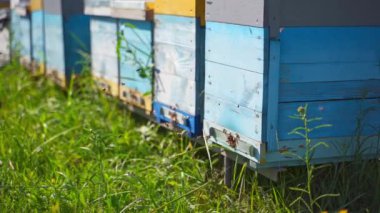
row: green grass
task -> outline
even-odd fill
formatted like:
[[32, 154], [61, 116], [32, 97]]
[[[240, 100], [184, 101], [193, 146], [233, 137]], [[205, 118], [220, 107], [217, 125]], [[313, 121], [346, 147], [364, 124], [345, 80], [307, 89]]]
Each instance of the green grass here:
[[[193, 143], [177, 134], [163, 130], [154, 124], [132, 115], [121, 107], [119, 103], [97, 92], [88, 78], [79, 79], [82, 87], [65, 92], [43, 78], [33, 78], [15, 62], [0, 70], [0, 212], [40, 211], [63, 212], [101, 211], [112, 212], [298, 212], [307, 211], [306, 205], [296, 199], [305, 195], [290, 188], [305, 188], [307, 177], [305, 168], [293, 168], [282, 174], [277, 184], [246, 170], [244, 166], [237, 169], [231, 190], [223, 185], [222, 164], [217, 154], [212, 154], [212, 170], [204, 147]], [[343, 208], [359, 211], [378, 212], [380, 207], [380, 164], [378, 160], [368, 161], [359, 160], [352, 163], [327, 165], [322, 168], [315, 168], [311, 186], [314, 197], [332, 193], [339, 194], [339, 197], [328, 197], [320, 200], [321, 209], [336, 210]]]

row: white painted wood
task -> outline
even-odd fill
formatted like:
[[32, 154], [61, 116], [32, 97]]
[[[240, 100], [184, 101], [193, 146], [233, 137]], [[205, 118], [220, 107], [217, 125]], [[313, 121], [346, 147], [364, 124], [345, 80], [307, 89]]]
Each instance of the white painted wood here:
[[196, 99], [196, 90], [195, 85], [196, 87], [195, 81], [190, 81], [187, 79], [177, 76], [164, 73], [155, 73], [155, 101], [157, 101], [173, 107], [180, 110], [193, 115], [196, 113], [196, 105], [195, 107]]

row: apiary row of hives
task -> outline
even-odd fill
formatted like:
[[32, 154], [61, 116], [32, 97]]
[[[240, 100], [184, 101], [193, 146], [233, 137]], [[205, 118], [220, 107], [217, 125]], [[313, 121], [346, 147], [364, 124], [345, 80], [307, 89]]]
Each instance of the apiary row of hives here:
[[[92, 74], [97, 85], [108, 94], [118, 98], [132, 110], [145, 115], [170, 128], [184, 130], [192, 137], [204, 137], [207, 142], [219, 144], [227, 150], [240, 156], [254, 168], [275, 170], [284, 166], [296, 165], [301, 162], [294, 156], [302, 156], [305, 152], [305, 134], [315, 144], [322, 140], [330, 146], [315, 150], [315, 163], [347, 160], [353, 157], [359, 147], [367, 158], [375, 158], [379, 152], [380, 118], [380, 12], [380, 2], [376, 0], [361, 2], [350, 0], [344, 2], [337, 0], [290, 0], [285, 2], [278, 0], [153, 0], [33, 0], [12, 2], [11, 7], [11, 24], [14, 35], [11, 46], [18, 49], [22, 63], [36, 73], [45, 73], [62, 86], [66, 87], [72, 74], [79, 75], [81, 70], [80, 63], [84, 52], [91, 56]], [[311, 126], [305, 129], [302, 114], [305, 109]]]

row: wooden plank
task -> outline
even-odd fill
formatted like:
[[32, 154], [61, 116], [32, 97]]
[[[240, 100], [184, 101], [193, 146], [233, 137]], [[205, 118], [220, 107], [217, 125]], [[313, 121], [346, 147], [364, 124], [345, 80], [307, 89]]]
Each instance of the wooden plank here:
[[155, 79], [154, 100], [163, 103], [172, 107], [179, 110], [183, 111], [192, 115], [196, 115], [198, 113], [198, 109], [196, 109], [197, 105], [198, 94], [196, 94], [196, 81], [189, 81], [188, 79], [182, 78], [178, 76], [164, 73], [155, 73]]
[[380, 27], [318, 27], [292, 28], [288, 27], [283, 29], [280, 36], [281, 42], [281, 63], [325, 63], [329, 62], [333, 63], [344, 62], [369, 62], [378, 61], [380, 56], [380, 42], [378, 38], [380, 37]]
[[380, 80], [366, 80], [364, 81], [348, 81], [326, 82], [299, 83], [285, 83], [281, 84], [280, 89], [280, 102], [288, 102], [311, 101], [336, 100], [347, 99], [380, 98]]
[[161, 43], [155, 43], [155, 68], [158, 72], [163, 73], [174, 75], [193, 81], [197, 80], [196, 77], [196, 53], [194, 49], [190, 49], [186, 47]]
[[197, 42], [199, 42], [201, 31], [199, 24], [195, 18], [171, 16], [165, 15], [156, 15], [155, 34], [155, 65], [158, 72], [176, 75], [191, 80], [191, 81], [198, 80], [197, 60], [202, 60], [202, 55], [198, 54], [197, 48], [202, 49], [201, 45], [197, 46]]
[[206, 60], [254, 72], [263, 73], [264, 69], [264, 64], [265, 52], [264, 54], [265, 35], [266, 29], [262, 28], [243, 26], [212, 22], [208, 22], [206, 30]]
[[153, 17], [154, 15], [152, 10], [141, 10], [131, 9], [127, 9], [121, 8], [123, 9], [117, 8], [112, 8], [111, 11], [111, 17], [118, 18], [136, 20], [143, 20], [141, 21], [153, 20]]
[[246, 137], [259, 141], [261, 141], [262, 137], [262, 113], [236, 104], [231, 102], [226, 101], [206, 93], [205, 96], [205, 110], [204, 119], [215, 124], [225, 127], [227, 131], [231, 131], [235, 132], [240, 135]]
[[130, 9], [139, 10], [145, 10], [146, 8], [146, 0], [110, 0], [110, 3], [111, 7], [118, 8]]
[[118, 70], [118, 61], [116, 57], [104, 55], [93, 54], [91, 55], [92, 61], [92, 72], [94, 76], [102, 77], [102, 78], [118, 83], [118, 75], [119, 77]]
[[15, 39], [15, 41], [19, 43], [21, 56], [25, 58], [30, 61], [31, 61], [31, 56], [32, 52], [31, 47], [31, 23], [29, 18], [27, 17], [19, 16], [15, 14], [13, 17], [19, 20], [14, 23], [18, 26], [14, 26], [11, 28], [16, 30], [15, 31], [20, 34], [18, 34]]
[[42, 11], [35, 11], [31, 13], [32, 33], [32, 57], [33, 61], [40, 64], [40, 63], [44, 63], [45, 59], [44, 60], [45, 56], [44, 35], [44, 30], [43, 25], [44, 19], [43, 21], [44, 12]]
[[236, 24], [240, 25], [255, 26], [264, 27], [265, 10], [264, 9], [265, 7], [264, 0], [233, 0], [235, 1], [227, 0], [208, 0], [206, 3], [206, 21], [210, 21], [214, 22]]
[[94, 74], [98, 76], [102, 76], [107, 79], [112, 81], [118, 83], [119, 70], [118, 68], [117, 45], [117, 20], [109, 18], [92, 17], [90, 25], [91, 33], [91, 46], [92, 70]]
[[280, 83], [280, 62], [281, 58], [280, 54], [281, 50], [280, 41], [276, 40], [270, 40], [269, 45], [269, 66], [267, 74], [266, 72], [267, 82], [266, 80], [267, 85], [265, 94], [266, 100], [265, 98], [266, 115], [266, 119], [264, 123], [265, 133], [266, 134], [263, 138], [267, 144], [268, 150], [274, 150], [276, 146], [278, 138], [278, 127], [279, 103]]
[[314, 28], [285, 28], [281, 34], [281, 81], [288, 83], [327, 81], [361, 80], [374, 79], [380, 79], [380, 65], [379, 61], [380, 55], [380, 27], [352, 27], [330, 28], [316, 27]]
[[[224, 147], [225, 149], [251, 160], [257, 163], [262, 162], [264, 159], [266, 151], [265, 144], [260, 141], [254, 140], [229, 130], [226, 130], [225, 127], [216, 124], [208, 121], [204, 119], [204, 134], [207, 139], [207, 143], [215, 143], [220, 145]], [[235, 147], [231, 146], [228, 141], [230, 136], [234, 137], [237, 139]], [[239, 137], [236, 136], [239, 135]]]
[[66, 72], [68, 74], [72, 72], [79, 74], [82, 70], [82, 66], [79, 62], [84, 60], [83, 56], [80, 53], [81, 51], [90, 55], [91, 51], [91, 47], [90, 24], [90, 17], [85, 15], [71, 15], [65, 17], [64, 22], [64, 36]]
[[63, 20], [62, 16], [54, 14], [45, 13], [45, 31], [46, 61], [47, 70], [55, 70], [64, 73], [65, 71], [65, 60], [64, 39], [63, 24]]
[[322, 124], [331, 124], [332, 127], [317, 130], [309, 135], [313, 138], [336, 137], [347, 137], [356, 136], [357, 132], [356, 131], [358, 127], [362, 128], [361, 136], [376, 134], [378, 134], [380, 129], [380, 99], [364, 99], [362, 100], [348, 100], [330, 101], [308, 102], [284, 103], [280, 103], [279, 108], [278, 134], [280, 140], [300, 139], [300, 135], [290, 135], [289, 133], [295, 128], [303, 125], [301, 121], [288, 117], [297, 114], [297, 107], [302, 106], [309, 105], [308, 116], [309, 118], [318, 117], [322, 117], [324, 120], [315, 122], [309, 125], [315, 126]]
[[195, 18], [183, 17], [164, 15], [155, 15], [155, 32], [154, 36], [155, 43], [159, 43], [170, 44], [187, 47], [192, 49], [196, 49], [196, 34], [199, 29], [199, 24]]
[[195, 17], [202, 19], [202, 23], [205, 23], [204, 18], [205, 20], [205, 0], [175, 0], [177, 1], [169, 0], [156, 0], [155, 3], [155, 13], [159, 14], [174, 15], [180, 16]]
[[263, 74], [252, 72], [215, 63], [206, 61], [206, 78], [205, 91], [206, 93], [217, 97], [223, 100], [228, 101], [247, 108], [252, 109], [261, 113], [263, 109], [263, 103], [264, 95], [263, 97], [264, 87], [264, 78]]
[[[137, 80], [129, 78], [127, 79], [122, 79], [121, 84], [122, 87], [127, 87], [137, 92], [142, 96], [145, 94], [152, 94], [153, 92], [152, 84], [150, 80], [148, 79], [135, 79]], [[121, 78], [123, 78], [122, 76]]]
[[288, 64], [281, 64], [281, 72], [280, 79], [281, 83], [308, 83], [313, 82], [344, 81], [367, 80], [371, 80], [380, 79], [380, 66], [379, 62], [374, 61], [372, 62], [361, 62], [332, 63], [310, 63]]
[[[360, 137], [356, 138], [350, 137], [330, 137], [312, 141], [312, 146], [321, 141], [328, 143], [328, 147], [321, 146], [315, 150], [314, 156], [312, 160], [312, 164], [320, 164], [336, 162], [351, 161], [358, 157], [358, 153], [362, 159], [373, 159], [378, 158], [379, 148], [379, 139], [377, 135], [373, 137]], [[256, 168], [279, 168], [303, 165], [305, 163], [297, 159], [295, 155], [304, 156], [306, 150], [305, 148], [305, 140], [290, 140], [286, 141], [282, 141], [278, 143], [278, 150], [271, 152], [266, 152], [265, 161], [256, 165]]]

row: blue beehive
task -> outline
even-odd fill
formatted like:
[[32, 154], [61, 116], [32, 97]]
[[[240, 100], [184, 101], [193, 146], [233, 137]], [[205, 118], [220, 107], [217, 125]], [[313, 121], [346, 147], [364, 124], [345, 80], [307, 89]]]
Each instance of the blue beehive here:
[[154, 105], [154, 112], [157, 121], [170, 127], [183, 129], [192, 137], [200, 135], [202, 130], [201, 126], [203, 114], [204, 63], [204, 29], [203, 25], [204, 11], [204, 2], [192, 0], [190, 1], [173, 1], [161, 0], [156, 2], [155, 31], [154, 45], [155, 47], [155, 65], [156, 69], [155, 76]]
[[26, 68], [31, 68], [31, 57], [32, 53], [31, 40], [31, 25], [29, 9], [29, 1], [12, 1], [11, 16], [11, 32], [13, 36], [11, 43], [11, 48], [14, 56], [19, 53], [20, 61]]
[[35, 74], [42, 74], [44, 73], [45, 63], [45, 51], [44, 40], [45, 42], [44, 33], [44, 20], [43, 1], [41, 0], [31, 0], [30, 4], [31, 29], [31, 34], [32, 56], [32, 69]]
[[88, 53], [90, 52], [90, 17], [83, 14], [84, 10], [84, 4], [83, 0], [49, 0], [44, 2], [45, 16], [44, 20], [45, 24], [45, 38], [46, 60], [46, 74], [56, 82], [60, 86], [65, 87], [68, 85], [71, 75], [79, 74], [82, 69], [82, 64], [79, 62], [83, 61], [83, 56], [80, 51]]
[[91, 15], [91, 54], [91, 61], [92, 75], [96, 84], [97, 84], [100, 89], [113, 96], [118, 97], [119, 93], [119, 73], [117, 51], [117, 26], [118, 20], [111, 17], [111, 9], [110, 0], [86, 0], [85, 11], [86, 15]]
[[294, 155], [303, 156], [305, 152], [305, 139], [300, 134], [288, 134], [296, 128], [304, 126], [301, 120], [290, 117], [305, 110], [299, 106], [307, 106], [308, 118], [323, 117], [310, 123], [311, 127], [330, 123], [328, 128], [315, 129], [309, 136], [314, 144], [320, 141], [326, 142], [329, 147], [319, 147], [314, 154], [314, 162], [319, 163], [344, 160], [352, 158], [358, 150], [367, 158], [375, 157], [379, 150], [378, 141], [380, 129], [380, 15], [377, 10], [380, 6], [380, 2], [375, 0], [363, 2], [347, 1], [344, 6], [337, 1], [290, 0], [286, 3], [242, 0], [233, 1], [223, 0], [210, 0], [207, 5], [205, 105], [204, 131], [209, 142], [220, 144], [230, 151], [242, 156], [249, 161], [251, 166], [260, 169], [296, 165], [301, 162]]
[[118, 24], [119, 48], [120, 86], [120, 99], [133, 111], [143, 115], [150, 116], [152, 112], [152, 96], [153, 88], [152, 84], [153, 80], [152, 70], [153, 56], [153, 25], [152, 21], [153, 13], [153, 4], [143, 0], [134, 1], [126, 0], [112, 0], [112, 16], [120, 18]]

